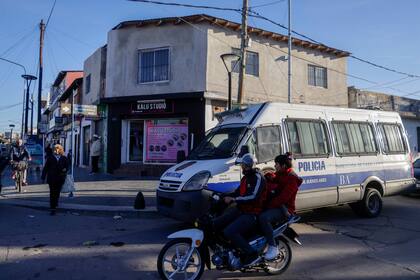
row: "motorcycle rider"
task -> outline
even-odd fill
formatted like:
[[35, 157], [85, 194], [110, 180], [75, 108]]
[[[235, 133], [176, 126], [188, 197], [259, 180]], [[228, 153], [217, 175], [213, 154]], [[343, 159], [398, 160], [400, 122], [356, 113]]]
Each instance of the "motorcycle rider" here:
[[245, 154], [241, 160], [241, 166], [243, 174], [239, 187], [229, 196], [224, 197], [224, 203], [229, 204], [235, 202], [237, 206], [228, 208], [223, 215], [214, 219], [213, 224], [215, 229], [220, 229], [224, 227], [223, 233], [226, 238], [231, 241], [233, 245], [241, 251], [241, 262], [243, 266], [247, 266], [255, 264], [259, 259], [258, 253], [252, 248], [244, 237], [244, 234], [250, 231], [257, 226], [257, 216], [262, 212], [263, 201], [262, 199], [265, 188], [265, 179], [254, 166], [255, 162], [253, 156], [249, 154]]
[[23, 185], [27, 185], [27, 174], [28, 160], [32, 160], [29, 152], [26, 148], [24, 144], [22, 139], [18, 139], [15, 145], [12, 146], [10, 159], [12, 167], [14, 171], [12, 177], [14, 180], [15, 178], [15, 172], [18, 166], [19, 166], [24, 169], [23, 174]]
[[265, 204], [266, 209], [259, 217], [259, 225], [267, 240], [269, 246], [264, 258], [267, 260], [275, 259], [279, 253], [273, 234], [273, 230], [272, 223], [277, 222], [282, 222], [295, 212], [295, 202], [297, 191], [303, 180], [292, 170], [292, 153], [286, 153], [286, 154], [277, 156], [275, 159], [275, 173], [267, 173], [265, 177], [267, 181], [267, 196]]

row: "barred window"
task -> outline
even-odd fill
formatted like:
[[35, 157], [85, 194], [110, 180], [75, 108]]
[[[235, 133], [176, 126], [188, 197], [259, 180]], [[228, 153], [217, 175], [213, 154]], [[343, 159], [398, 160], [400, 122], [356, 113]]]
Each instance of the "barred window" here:
[[169, 49], [165, 49], [149, 50], [139, 51], [139, 82], [142, 83], [154, 82], [165, 81], [169, 81]]
[[313, 86], [317, 86], [325, 88], [329, 87], [326, 85], [328, 84], [327, 79], [327, 68], [317, 66], [313, 65], [308, 65], [308, 84]]
[[372, 125], [366, 123], [348, 122], [333, 122], [332, 124], [337, 150], [338, 155], [354, 154], [363, 155], [368, 155], [377, 152], [376, 142], [374, 137]]
[[[252, 75], [258, 77], [259, 75], [259, 56], [258, 52], [246, 51], [246, 60], [245, 73], [249, 75]], [[239, 73], [240, 66], [240, 62], [237, 63], [236, 62], [232, 62], [232, 64], [236, 63], [235, 67], [233, 68], [233, 72], [238, 73]], [[235, 48], [231, 51], [240, 56], [240, 50]]]
[[326, 132], [325, 124], [319, 121], [305, 120], [287, 120], [286, 122], [288, 130], [289, 138], [289, 145], [292, 153], [298, 156], [320, 156], [329, 154], [329, 149], [328, 140]]
[[385, 153], [404, 153], [406, 150], [401, 129], [397, 124], [380, 124], [379, 126], [382, 136], [384, 144], [384, 149]]

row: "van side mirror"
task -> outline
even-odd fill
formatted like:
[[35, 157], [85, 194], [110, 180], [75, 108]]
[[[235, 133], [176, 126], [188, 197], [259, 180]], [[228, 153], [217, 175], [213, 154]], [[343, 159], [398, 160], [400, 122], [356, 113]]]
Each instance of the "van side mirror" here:
[[184, 150], [181, 150], [177, 151], [177, 163], [179, 163], [185, 160], [186, 158], [186, 154]]

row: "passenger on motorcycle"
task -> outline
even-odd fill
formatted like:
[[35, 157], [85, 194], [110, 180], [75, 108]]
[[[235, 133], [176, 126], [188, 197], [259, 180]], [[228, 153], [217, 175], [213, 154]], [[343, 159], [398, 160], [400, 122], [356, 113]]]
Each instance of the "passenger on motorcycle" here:
[[23, 144], [23, 140], [19, 139], [14, 146], [12, 146], [10, 158], [11, 163], [13, 171], [14, 171], [12, 177], [14, 180], [15, 173], [17, 169], [19, 169], [23, 170], [23, 185], [27, 185], [27, 174], [28, 160], [32, 160], [30, 154], [26, 148]]
[[239, 249], [241, 253], [241, 259], [242, 265], [247, 266], [256, 263], [259, 259], [258, 253], [250, 246], [244, 236], [245, 233], [249, 232], [258, 225], [257, 220], [257, 215], [261, 214], [263, 202], [262, 197], [265, 187], [265, 179], [254, 166], [255, 162], [253, 157], [248, 153], [241, 158], [241, 166], [244, 177], [241, 180], [240, 185], [232, 195], [224, 197], [224, 202], [228, 204], [235, 202], [237, 206], [228, 208], [225, 213], [213, 221], [215, 229], [221, 229], [225, 227], [223, 231], [224, 236], [231, 241], [235, 248]]
[[297, 191], [303, 180], [292, 170], [292, 157], [291, 153], [285, 153], [287, 154], [277, 156], [275, 159], [275, 173], [267, 173], [265, 177], [267, 181], [267, 195], [265, 205], [266, 210], [260, 214], [259, 219], [260, 227], [269, 245], [268, 249], [264, 257], [267, 260], [275, 259], [279, 253], [273, 234], [273, 230], [272, 223], [285, 221], [289, 216], [295, 212], [295, 202]]

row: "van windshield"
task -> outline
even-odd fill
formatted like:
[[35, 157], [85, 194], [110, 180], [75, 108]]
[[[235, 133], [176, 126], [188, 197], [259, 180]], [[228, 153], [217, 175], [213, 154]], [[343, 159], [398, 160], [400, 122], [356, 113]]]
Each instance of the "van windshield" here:
[[227, 158], [231, 157], [243, 136], [246, 130], [246, 126], [241, 126], [239, 127], [224, 127], [216, 128], [212, 130], [207, 134], [205, 138], [191, 153], [187, 159], [193, 160], [208, 159], [218, 159]]

